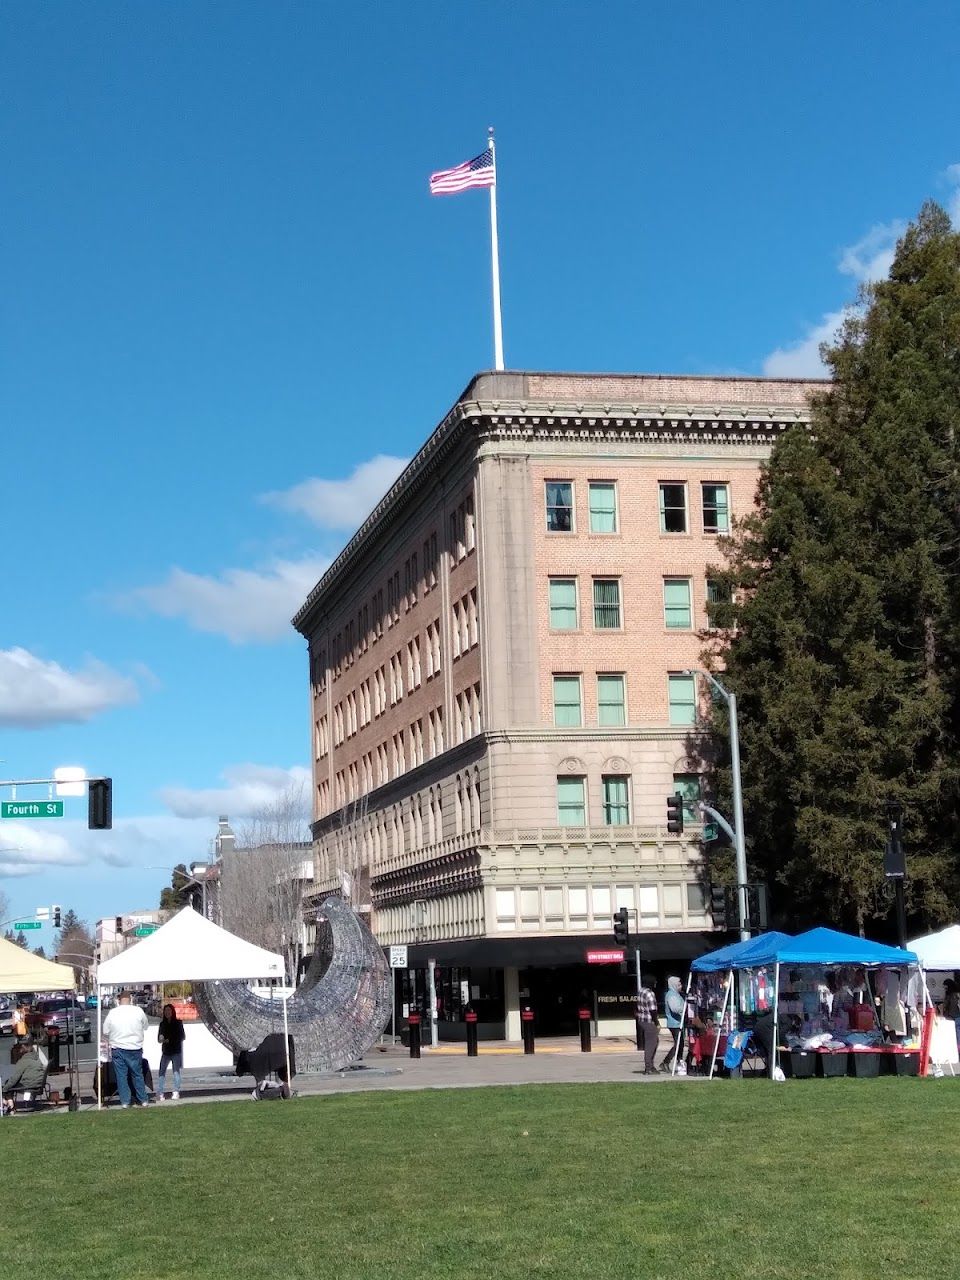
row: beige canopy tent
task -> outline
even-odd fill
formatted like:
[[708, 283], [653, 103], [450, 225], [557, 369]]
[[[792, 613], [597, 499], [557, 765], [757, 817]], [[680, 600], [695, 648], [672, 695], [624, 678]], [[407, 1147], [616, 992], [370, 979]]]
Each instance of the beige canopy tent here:
[[[49, 991], [72, 991], [75, 987], [74, 972], [70, 966], [56, 963], [35, 955], [27, 949], [0, 938], [0, 992], [7, 993]], [[73, 1023], [74, 1036], [73, 1061], [76, 1064], [76, 1019]], [[2, 1087], [0, 1087], [0, 1105], [2, 1105]]]
[[48, 991], [69, 991], [75, 988], [74, 972], [70, 966], [56, 963], [35, 955], [27, 949], [0, 938], [0, 992], [6, 993]]

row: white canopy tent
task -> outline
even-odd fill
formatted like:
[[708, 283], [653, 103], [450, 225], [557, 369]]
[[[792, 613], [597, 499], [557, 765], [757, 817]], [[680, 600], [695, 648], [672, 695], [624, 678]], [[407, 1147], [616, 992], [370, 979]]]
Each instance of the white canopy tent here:
[[951, 925], [937, 932], [922, 936], [908, 943], [909, 948], [917, 954], [921, 967], [926, 971], [947, 971], [960, 970], [960, 925]]
[[[248, 942], [211, 922], [187, 905], [151, 935], [100, 965], [97, 972], [98, 1000], [97, 1037], [99, 1046], [102, 1039], [102, 988], [187, 981], [211, 981], [233, 979], [275, 978], [284, 981], [285, 968], [282, 956]], [[287, 1007], [284, 999], [284, 1032], [287, 1043]]]

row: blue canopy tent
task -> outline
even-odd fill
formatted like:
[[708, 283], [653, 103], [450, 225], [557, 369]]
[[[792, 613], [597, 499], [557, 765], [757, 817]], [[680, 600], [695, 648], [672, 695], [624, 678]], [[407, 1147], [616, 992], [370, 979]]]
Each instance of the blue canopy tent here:
[[[774, 966], [774, 1023], [776, 1027], [779, 1005], [779, 978], [781, 965], [796, 966], [856, 965], [865, 968], [918, 966], [919, 961], [916, 953], [822, 927], [818, 927], [795, 936], [773, 931], [742, 942], [728, 945], [696, 959], [691, 966], [691, 980], [693, 972], [729, 972], [723, 1009], [731, 992], [733, 971]], [[770, 1071], [772, 1077], [777, 1057], [775, 1052], [771, 1057]], [[717, 1051], [715, 1046], [711, 1070], [713, 1075]]]
[[760, 964], [771, 962], [775, 948], [792, 939], [792, 935], [776, 931], [771, 931], [752, 938], [725, 946], [699, 957], [692, 962], [691, 969], [695, 972], [719, 972], [754, 967]]

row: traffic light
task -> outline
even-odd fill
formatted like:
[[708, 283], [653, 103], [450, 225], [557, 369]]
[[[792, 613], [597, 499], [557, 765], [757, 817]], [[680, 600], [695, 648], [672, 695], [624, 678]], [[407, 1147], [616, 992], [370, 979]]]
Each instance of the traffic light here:
[[54, 928], [57, 929], [61, 928], [61, 905], [52, 905], [52, 923]]
[[115, 917], [115, 937], [120, 937], [123, 933], [123, 917], [119, 915]]
[[767, 887], [765, 883], [756, 883], [747, 885], [747, 905], [749, 926], [753, 932], [765, 932], [768, 927]]
[[112, 779], [108, 778], [90, 780], [88, 784], [88, 828], [92, 830], [107, 830], [112, 829]]
[[620, 908], [614, 915], [614, 939], [617, 944], [626, 948], [629, 944], [629, 917], [627, 908]]
[[712, 884], [710, 888], [710, 908], [715, 927], [728, 928], [728, 890], [725, 886]]
[[667, 797], [667, 829], [670, 834], [682, 834], [684, 829], [683, 804], [683, 796], [678, 792]]

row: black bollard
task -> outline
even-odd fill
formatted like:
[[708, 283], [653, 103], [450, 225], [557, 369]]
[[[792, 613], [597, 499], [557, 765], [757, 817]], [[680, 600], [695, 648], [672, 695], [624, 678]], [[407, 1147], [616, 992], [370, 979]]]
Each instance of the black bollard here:
[[472, 1057], [478, 1056], [478, 1014], [473, 1010], [468, 1010], [465, 1015], [466, 1034], [467, 1056]]
[[643, 1028], [644, 1024], [637, 1017], [636, 1022], [636, 1044], [638, 1051], [644, 1051], [644, 1037]]
[[586, 1053], [591, 1052], [591, 1010], [588, 1008], [579, 1008], [579, 1016], [581, 1051]]
[[60, 1059], [60, 1030], [56, 1025], [47, 1026], [48, 1067], [47, 1069], [50, 1074], [59, 1073], [62, 1069]]
[[419, 1059], [421, 1056], [421, 1018], [419, 1012], [411, 1011], [408, 1016], [409, 1040], [409, 1057]]
[[524, 1050], [524, 1055], [535, 1054], [534, 1012], [527, 1005], [521, 1012], [521, 1026]]

